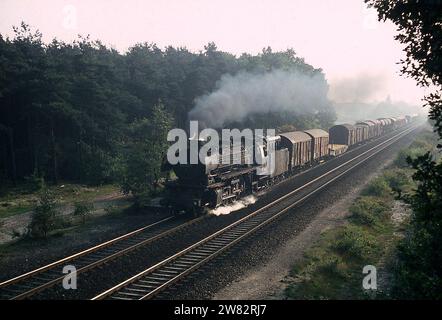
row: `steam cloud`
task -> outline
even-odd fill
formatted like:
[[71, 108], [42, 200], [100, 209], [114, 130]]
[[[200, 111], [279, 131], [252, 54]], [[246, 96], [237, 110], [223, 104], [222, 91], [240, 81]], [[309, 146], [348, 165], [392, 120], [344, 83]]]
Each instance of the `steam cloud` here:
[[379, 91], [385, 87], [386, 87], [387, 83], [385, 76], [381, 75], [367, 74], [359, 74], [359, 75], [352, 77], [338, 79], [331, 82], [330, 87], [329, 96], [331, 100], [341, 103], [363, 102], [375, 98]]
[[230, 205], [225, 206], [221, 206], [210, 211], [209, 213], [217, 216], [230, 214], [232, 212], [239, 210], [248, 206], [254, 203], [258, 200], [257, 197], [253, 196], [248, 196], [242, 199], [237, 201], [234, 203]]
[[368, 119], [375, 119], [381, 117], [394, 117], [400, 115], [417, 113], [425, 116], [426, 110], [420, 106], [408, 104], [409, 103], [398, 101], [392, 101], [388, 96], [384, 101], [368, 103], [359, 102], [349, 103], [335, 103], [334, 106], [338, 118], [337, 123], [353, 122]]
[[409, 103], [398, 101], [392, 101], [389, 96], [383, 100], [380, 95], [385, 94], [385, 89], [388, 85], [385, 75], [379, 74], [368, 74], [364, 73], [351, 77], [338, 79], [331, 82], [330, 86], [329, 97], [333, 102], [333, 106], [336, 112], [338, 118], [336, 123], [350, 123], [366, 119], [375, 119], [381, 117], [394, 117], [399, 115], [416, 113], [421, 114], [425, 113], [421, 106], [408, 104]]
[[226, 123], [244, 120], [250, 113], [266, 113], [270, 111], [293, 111], [299, 114], [314, 113], [329, 106], [327, 95], [328, 86], [322, 74], [306, 75], [296, 71], [274, 70], [274, 71], [262, 74], [255, 74], [247, 72], [241, 72], [233, 76], [225, 75], [220, 79], [214, 92], [197, 98], [195, 107], [189, 113], [189, 119], [198, 120], [208, 127], [219, 128]]

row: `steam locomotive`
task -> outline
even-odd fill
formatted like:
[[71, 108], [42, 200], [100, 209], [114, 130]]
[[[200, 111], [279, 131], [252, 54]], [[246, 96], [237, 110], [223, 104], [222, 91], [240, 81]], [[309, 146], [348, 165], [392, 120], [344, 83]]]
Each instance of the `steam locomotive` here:
[[[224, 161], [221, 147], [217, 150], [219, 156], [217, 161], [200, 161], [196, 164], [177, 164], [172, 166], [177, 179], [168, 182], [167, 187], [169, 196], [168, 203], [176, 213], [182, 212], [200, 215], [211, 209], [234, 202], [242, 198], [260, 191], [304, 169], [345, 153], [349, 149], [402, 127], [417, 120], [417, 115], [407, 115], [399, 117], [360, 121], [354, 124], [339, 124], [330, 128], [328, 132], [321, 129], [315, 129], [282, 133], [272, 137], [263, 137], [265, 143], [248, 148], [244, 142], [227, 141], [230, 145], [229, 156], [231, 161]], [[202, 147], [206, 141], [198, 140], [198, 148]], [[268, 148], [272, 149], [273, 157], [268, 157]], [[267, 172], [270, 160], [273, 170]]]

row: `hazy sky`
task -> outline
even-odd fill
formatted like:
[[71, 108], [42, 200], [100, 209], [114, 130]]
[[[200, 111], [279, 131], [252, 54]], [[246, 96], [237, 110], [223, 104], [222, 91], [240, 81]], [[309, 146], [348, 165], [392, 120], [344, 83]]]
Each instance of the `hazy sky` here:
[[[418, 104], [425, 91], [416, 87], [413, 80], [400, 77], [398, 73], [400, 68], [396, 63], [404, 56], [400, 46], [393, 38], [396, 29], [392, 24], [377, 22], [376, 13], [366, 8], [362, 0], [189, 0], [88, 0], [69, 1], [57, 0], [0, 0], [0, 33], [12, 35], [12, 26], [24, 21], [42, 32], [46, 42], [55, 37], [67, 41], [75, 39], [78, 34], [89, 35], [94, 39], [99, 39], [123, 52], [130, 46], [138, 42], [156, 42], [161, 48], [167, 45], [184, 46], [193, 51], [201, 50], [209, 41], [214, 41], [221, 50], [239, 54], [243, 52], [258, 53], [263, 47], [270, 46], [275, 50], [293, 49], [310, 64], [323, 69], [331, 86], [330, 98], [345, 101], [357, 99], [367, 102], [384, 99], [389, 94], [393, 100], [400, 100]], [[360, 85], [367, 89], [361, 91]]]

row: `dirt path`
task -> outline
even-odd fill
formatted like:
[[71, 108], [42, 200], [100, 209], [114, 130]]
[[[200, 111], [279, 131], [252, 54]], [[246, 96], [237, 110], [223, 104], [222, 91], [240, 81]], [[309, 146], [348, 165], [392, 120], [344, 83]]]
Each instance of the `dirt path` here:
[[221, 290], [214, 295], [212, 299], [242, 299], [246, 300], [261, 299], [284, 299], [284, 292], [291, 268], [294, 264], [302, 259], [305, 251], [319, 238], [320, 234], [326, 230], [344, 223], [345, 219], [349, 216], [348, 208], [356, 198], [363, 187], [386, 167], [392, 163], [391, 159], [379, 167], [377, 171], [367, 176], [364, 182], [342, 198], [332, 206], [320, 212], [311, 223], [308, 227], [304, 229], [301, 233], [291, 239], [275, 253], [268, 263], [255, 269], [250, 270], [243, 278], [232, 283]]
[[[31, 221], [32, 217], [32, 211], [27, 212], [0, 219], [1, 224], [0, 233], [0, 245], [14, 240], [13, 233], [17, 232], [21, 234], [25, 232], [27, 227]], [[116, 206], [121, 205], [128, 202], [128, 196], [124, 195], [119, 192], [113, 192], [113, 193], [96, 197], [93, 201], [94, 209], [91, 214], [96, 217], [105, 214], [107, 207], [111, 205]], [[70, 215], [74, 210], [74, 206], [70, 203], [65, 205], [61, 205], [57, 210], [60, 215]]]

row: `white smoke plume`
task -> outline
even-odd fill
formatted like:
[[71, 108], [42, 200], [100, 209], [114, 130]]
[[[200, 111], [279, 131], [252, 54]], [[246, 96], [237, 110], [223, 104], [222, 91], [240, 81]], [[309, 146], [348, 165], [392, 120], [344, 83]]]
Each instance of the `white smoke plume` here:
[[195, 107], [189, 113], [189, 119], [198, 120], [207, 127], [220, 128], [226, 123], [244, 120], [250, 113], [266, 113], [270, 111], [293, 111], [299, 114], [314, 113], [327, 107], [329, 103], [327, 96], [327, 84], [322, 73], [318, 72], [311, 76], [295, 71], [276, 70], [263, 74], [257, 74], [246, 72], [241, 72], [235, 75], [225, 75], [220, 79], [214, 92], [197, 98]]
[[212, 214], [218, 216], [222, 215], [226, 215], [230, 213], [244, 208], [256, 202], [258, 198], [252, 195], [251, 195], [237, 201], [230, 205], [226, 206], [221, 206], [210, 211], [209, 214]]

